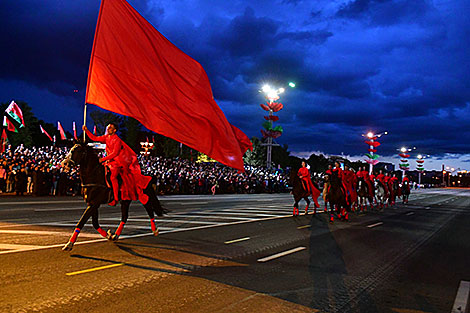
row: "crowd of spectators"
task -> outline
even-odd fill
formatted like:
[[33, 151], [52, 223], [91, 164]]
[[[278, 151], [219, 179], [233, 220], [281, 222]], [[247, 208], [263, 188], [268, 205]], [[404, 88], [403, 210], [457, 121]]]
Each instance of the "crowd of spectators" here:
[[30, 194], [37, 196], [55, 195], [59, 196], [68, 195], [76, 195], [80, 193], [80, 184], [77, 169], [66, 172], [61, 168], [60, 163], [68, 152], [68, 149], [64, 147], [40, 147], [26, 148], [20, 144], [15, 150], [8, 149], [0, 155], [0, 193], [16, 193], [17, 195]]
[[[288, 180], [285, 172], [281, 169], [269, 169], [247, 166], [244, 173], [215, 162], [197, 163], [183, 159], [146, 156], [138, 156], [144, 174], [153, 176], [158, 194], [162, 195], [175, 194], [201, 194], [286, 192]], [[68, 147], [39, 147], [27, 148], [22, 145], [13, 150], [8, 149], [0, 155], [0, 193], [32, 194], [36, 196], [47, 196], [79, 195], [81, 191], [78, 170], [64, 171], [60, 164], [68, 152]]]

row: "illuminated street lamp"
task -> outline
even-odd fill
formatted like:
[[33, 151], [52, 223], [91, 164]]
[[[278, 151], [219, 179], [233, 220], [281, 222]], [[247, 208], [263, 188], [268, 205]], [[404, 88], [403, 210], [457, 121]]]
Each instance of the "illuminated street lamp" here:
[[260, 91], [264, 93], [268, 104], [261, 104], [261, 106], [264, 110], [269, 112], [269, 115], [264, 117], [266, 121], [263, 124], [264, 130], [261, 130], [263, 137], [267, 139], [267, 142], [262, 144], [262, 146], [267, 146], [267, 168], [271, 168], [272, 148], [274, 146], [278, 146], [280, 145], [272, 141], [276, 138], [282, 135], [283, 130], [281, 126], [277, 126], [273, 128], [273, 122], [278, 121], [279, 117], [273, 115], [274, 112], [280, 111], [283, 107], [282, 103], [275, 102], [281, 97], [279, 95], [285, 92], [285, 89], [281, 87], [281, 88], [276, 89], [265, 83]]
[[424, 159], [428, 157], [429, 157], [429, 155], [425, 155], [419, 154], [418, 153], [416, 163], [417, 161], [416, 168], [419, 173], [419, 177], [418, 184], [421, 184], [421, 176], [424, 171]]
[[366, 138], [365, 143], [369, 145], [368, 153], [364, 155], [368, 157], [369, 158], [365, 161], [369, 164], [369, 174], [372, 174], [373, 168], [373, 166], [377, 164], [379, 161], [378, 162], [379, 155], [374, 153], [378, 152], [377, 151], [376, 147], [380, 146], [380, 142], [377, 141], [377, 139], [384, 135], [388, 135], [388, 132], [381, 133], [379, 134], [374, 134], [373, 132], [369, 132], [366, 134], [362, 134], [362, 136]]
[[401, 159], [400, 158], [401, 163], [399, 163], [399, 166], [400, 168], [403, 172], [403, 178], [405, 175], [407, 170], [409, 170], [410, 166], [409, 162], [408, 164], [408, 159], [410, 156], [408, 153], [413, 150], [417, 148], [416, 147], [410, 148], [403, 147], [399, 149], [400, 153], [397, 155], [399, 155]]

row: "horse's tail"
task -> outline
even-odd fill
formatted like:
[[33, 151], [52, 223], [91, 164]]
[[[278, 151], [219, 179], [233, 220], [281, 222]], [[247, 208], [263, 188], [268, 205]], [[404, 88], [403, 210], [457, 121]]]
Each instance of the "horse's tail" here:
[[149, 202], [148, 202], [151, 206], [155, 214], [160, 217], [169, 212], [169, 210], [165, 209], [161, 204], [153, 187], [152, 180], [148, 185], [144, 191], [144, 192], [149, 198]]

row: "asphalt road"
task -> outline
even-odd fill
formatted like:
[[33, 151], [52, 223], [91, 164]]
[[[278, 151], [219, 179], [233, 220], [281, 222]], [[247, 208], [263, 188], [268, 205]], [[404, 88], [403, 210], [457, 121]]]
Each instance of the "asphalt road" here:
[[[470, 220], [470, 189], [433, 189], [413, 192], [408, 205], [398, 204], [381, 212], [368, 212], [364, 214], [352, 214], [349, 222], [329, 223], [325, 213], [291, 216], [292, 197], [288, 194], [193, 196], [163, 196], [160, 201], [172, 212], [158, 221], [160, 234], [157, 238], [151, 234], [147, 216], [142, 206], [136, 203], [132, 205], [129, 220], [119, 241], [107, 242], [88, 225], [82, 232], [72, 252], [62, 252], [61, 247], [67, 241], [83, 210], [83, 202], [76, 198], [22, 198], [0, 197], [0, 312], [317, 312], [451, 312], [461, 281], [470, 281], [470, 248], [468, 232]], [[119, 208], [104, 206], [100, 211], [100, 221], [104, 229], [115, 228], [120, 222]]]

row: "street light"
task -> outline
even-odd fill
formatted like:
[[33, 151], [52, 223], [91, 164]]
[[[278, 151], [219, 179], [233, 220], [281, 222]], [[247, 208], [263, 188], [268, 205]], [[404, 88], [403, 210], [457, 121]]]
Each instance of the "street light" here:
[[265, 116], [266, 122], [262, 125], [266, 130], [261, 130], [263, 137], [267, 139], [267, 142], [262, 144], [263, 146], [267, 146], [267, 168], [271, 168], [272, 148], [274, 146], [280, 146], [272, 140], [279, 137], [282, 133], [282, 127], [277, 126], [273, 129], [273, 122], [278, 120], [279, 118], [273, 115], [273, 112], [277, 112], [283, 108], [283, 104], [275, 102], [281, 97], [279, 95], [285, 92], [285, 88], [282, 87], [278, 88], [274, 88], [267, 84], [262, 86], [260, 92], [264, 93], [267, 101], [268, 101], [267, 105], [262, 104], [261, 107], [265, 110], [269, 112], [269, 116]]
[[377, 152], [377, 148], [380, 144], [381, 143], [376, 140], [379, 138], [384, 135], [387, 135], [388, 133], [386, 130], [385, 132], [378, 134], [374, 134], [374, 133], [370, 131], [366, 134], [362, 134], [363, 137], [366, 137], [367, 140], [364, 142], [369, 145], [368, 153], [365, 155], [369, 158], [365, 161], [369, 164], [369, 174], [372, 174], [373, 168], [373, 166], [377, 164], [379, 155], [377, 154], [373, 154]]
[[401, 158], [399, 165], [400, 168], [403, 172], [403, 177], [404, 177], [407, 170], [409, 170], [409, 166], [408, 159], [410, 156], [411, 155], [407, 154], [409, 152], [415, 149], [416, 149], [416, 147], [410, 148], [403, 147], [397, 150], [401, 152], [398, 154]]

